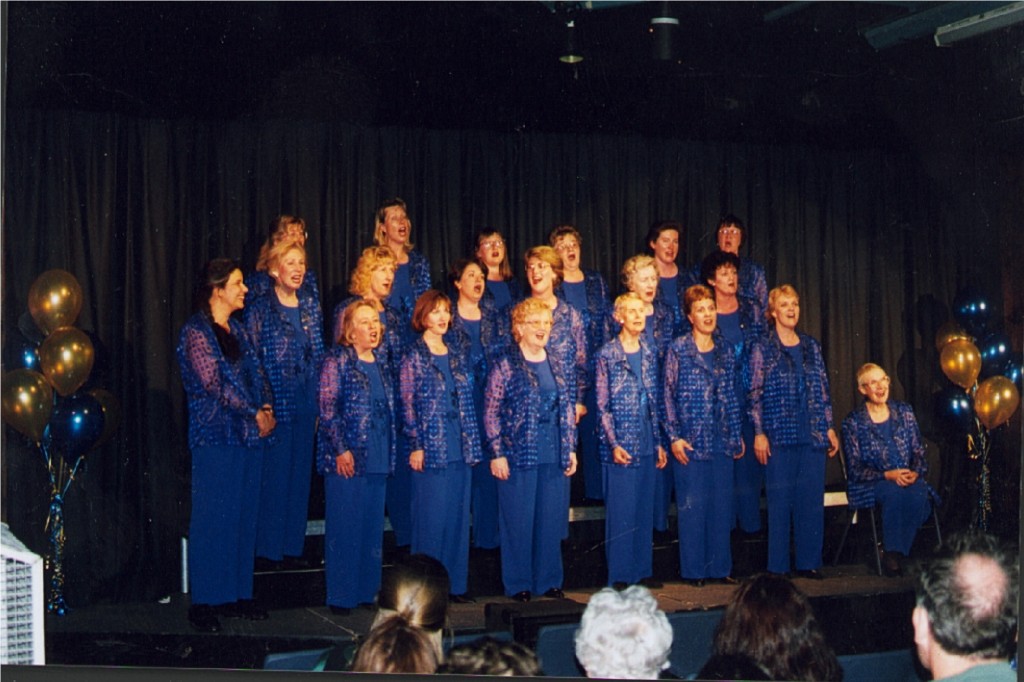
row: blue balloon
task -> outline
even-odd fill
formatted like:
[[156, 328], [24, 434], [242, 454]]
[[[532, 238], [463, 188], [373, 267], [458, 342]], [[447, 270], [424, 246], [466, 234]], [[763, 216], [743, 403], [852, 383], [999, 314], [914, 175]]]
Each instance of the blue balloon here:
[[39, 362], [38, 348], [39, 344], [16, 333], [12, 332], [11, 336], [4, 350], [5, 364], [11, 369], [27, 369], [42, 373]]
[[977, 338], [982, 338], [988, 326], [992, 311], [992, 306], [987, 297], [971, 287], [967, 287], [959, 292], [954, 299], [953, 308], [953, 316], [957, 323], [968, 333]]
[[980, 375], [981, 379], [1002, 374], [1007, 365], [1012, 353], [1011, 341], [1008, 336], [1002, 333], [993, 333], [988, 335], [977, 344], [982, 360], [982, 366]]
[[959, 433], [965, 434], [972, 431], [975, 425], [975, 418], [973, 400], [971, 396], [958, 386], [951, 385], [944, 388], [934, 395], [934, 407], [938, 420]]
[[68, 463], [72, 465], [96, 444], [103, 431], [104, 421], [103, 409], [99, 401], [87, 393], [80, 392], [57, 401], [50, 419], [49, 430], [51, 447], [56, 448]]

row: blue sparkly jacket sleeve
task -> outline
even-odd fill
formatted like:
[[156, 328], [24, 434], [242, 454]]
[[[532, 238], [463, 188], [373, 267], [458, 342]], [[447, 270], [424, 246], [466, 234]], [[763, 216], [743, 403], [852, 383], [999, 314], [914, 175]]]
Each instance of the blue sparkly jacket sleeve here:
[[[363, 475], [367, 460], [372, 414], [370, 379], [361, 368], [354, 349], [346, 346], [335, 346], [329, 350], [322, 365], [320, 376], [318, 444], [318, 469], [326, 475], [336, 475], [336, 457], [344, 452], [352, 451], [356, 475]], [[393, 385], [390, 369], [382, 353], [377, 350], [373, 352], [381, 376], [388, 405], [393, 416], [395, 412]], [[389, 468], [393, 470], [396, 456], [394, 432], [390, 439]], [[392, 430], [395, 422], [392, 418]]]
[[[527, 365], [518, 346], [512, 346], [507, 353], [495, 361], [489, 373], [484, 408], [484, 423], [487, 452], [491, 459], [507, 457], [510, 469], [535, 468], [538, 460], [538, 444], [540, 391], [536, 377]], [[559, 430], [559, 459], [562, 467], [569, 467], [570, 453], [575, 451], [576, 434], [574, 389], [571, 384], [571, 371], [565, 364], [549, 353], [548, 357], [558, 390]]]
[[264, 404], [273, 404], [272, 392], [259, 366], [255, 352], [244, 328], [237, 320], [229, 319], [230, 332], [239, 342], [243, 357], [232, 363], [222, 353], [208, 315], [198, 312], [186, 322], [180, 333], [177, 356], [189, 405], [189, 444], [192, 448], [215, 445], [252, 446], [260, 442], [255, 416]]
[[[749, 382], [748, 409], [755, 435], [766, 434], [771, 445], [795, 445], [801, 431], [794, 417], [800, 412], [796, 407], [801, 392], [797, 382], [797, 373], [776, 332], [771, 330], [756, 340], [751, 349], [748, 360]], [[803, 373], [808, 404], [807, 410], [811, 420], [810, 431], [815, 447], [829, 447], [827, 431], [833, 428], [833, 417], [829, 391], [829, 382], [820, 347], [816, 339], [799, 332], [800, 344], [803, 350]]]
[[[888, 446], [872, 423], [865, 404], [849, 414], [842, 424], [843, 451], [846, 458], [850, 506], [854, 508], [872, 507], [875, 503], [874, 484], [884, 479], [884, 472], [895, 468], [908, 468], [914, 471], [923, 479], [928, 470], [924, 444], [912, 408], [905, 403], [891, 399], [888, 403], [892, 425], [893, 439], [899, 456], [894, 460]], [[929, 488], [930, 493], [934, 496], [934, 492]]]
[[[424, 450], [424, 468], [444, 468], [447, 464], [446, 418], [448, 397], [445, 377], [435, 365], [431, 352], [421, 338], [410, 348], [402, 362], [400, 375], [402, 422], [410, 451]], [[462, 428], [461, 436], [463, 456], [467, 464], [473, 464], [481, 460], [481, 443], [473, 398], [473, 385], [467, 359], [450, 347], [448, 358], [455, 383], [459, 417]]]
[[247, 329], [256, 346], [261, 365], [270, 383], [273, 392], [275, 417], [279, 420], [288, 420], [296, 414], [296, 391], [304, 386], [306, 373], [311, 369], [317, 376], [324, 356], [323, 329], [323, 317], [318, 298], [313, 298], [310, 291], [299, 290], [299, 311], [304, 337], [297, 336], [291, 323], [280, 310], [274, 299], [276, 295], [271, 289], [247, 305], [244, 311], [244, 318]]
[[572, 381], [573, 398], [576, 403], [582, 404], [590, 387], [590, 376], [587, 357], [587, 344], [582, 314], [564, 299], [559, 298], [557, 306], [553, 313], [553, 323], [547, 347], [548, 356], [557, 356], [559, 362], [570, 368], [570, 381]]
[[[638, 450], [641, 444], [644, 418], [648, 420], [655, 438], [655, 445], [660, 444], [661, 425], [662, 419], [660, 381], [656, 351], [648, 345], [645, 339], [640, 338], [641, 366], [642, 382], [633, 372], [619, 339], [614, 337], [597, 353], [595, 376], [595, 387], [601, 460], [606, 463], [613, 463], [613, 451], [617, 446], [625, 449], [633, 458], [627, 466], [633, 467], [640, 466]], [[641, 390], [646, 396], [645, 403], [641, 401]]]
[[664, 372], [664, 395], [666, 430], [670, 443], [680, 439], [686, 440], [694, 449], [687, 454], [692, 460], [707, 460], [719, 455], [734, 456], [742, 452], [741, 415], [735, 388], [735, 354], [720, 335], [716, 334], [710, 370], [701, 362], [694, 338], [690, 333], [675, 340], [666, 354]]

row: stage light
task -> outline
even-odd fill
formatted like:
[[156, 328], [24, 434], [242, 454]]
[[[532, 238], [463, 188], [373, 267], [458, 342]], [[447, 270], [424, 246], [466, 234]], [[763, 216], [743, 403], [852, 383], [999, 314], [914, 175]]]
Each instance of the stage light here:
[[678, 59], [676, 39], [680, 24], [679, 19], [670, 15], [670, 3], [662, 1], [659, 13], [650, 20], [649, 32], [653, 35], [652, 51], [654, 59], [658, 60], [669, 61]]
[[575, 24], [574, 20], [569, 20], [566, 24], [567, 31], [566, 38], [566, 44], [561, 56], [558, 58], [561, 62], [569, 64], [576, 64], [582, 62], [584, 58], [577, 45], [577, 40], [575, 30]]

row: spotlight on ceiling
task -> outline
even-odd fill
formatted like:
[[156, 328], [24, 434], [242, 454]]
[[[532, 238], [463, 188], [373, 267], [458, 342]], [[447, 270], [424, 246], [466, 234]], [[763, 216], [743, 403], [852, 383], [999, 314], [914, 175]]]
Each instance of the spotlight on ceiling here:
[[584, 58], [581, 51], [578, 46], [574, 19], [566, 22], [566, 43], [559, 60], [564, 63], [571, 64], [576, 64], [582, 62]]
[[650, 20], [649, 32], [653, 37], [652, 48], [653, 58], [657, 60], [670, 61], [678, 59], [677, 36], [679, 29], [679, 19], [670, 15], [669, 2], [662, 2], [659, 13]]

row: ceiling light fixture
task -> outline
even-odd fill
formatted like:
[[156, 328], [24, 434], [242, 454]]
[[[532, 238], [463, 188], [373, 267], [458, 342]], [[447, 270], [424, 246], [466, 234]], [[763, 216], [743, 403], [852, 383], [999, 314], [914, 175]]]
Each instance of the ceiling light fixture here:
[[659, 14], [650, 20], [649, 32], [653, 37], [652, 49], [654, 59], [658, 60], [669, 61], [678, 59], [677, 53], [676, 36], [679, 30], [679, 19], [671, 16], [668, 2], [662, 2]]
[[566, 24], [567, 29], [566, 44], [562, 54], [559, 58], [561, 62], [569, 64], [576, 64], [582, 62], [584, 58], [577, 45], [574, 20], [569, 20]]

